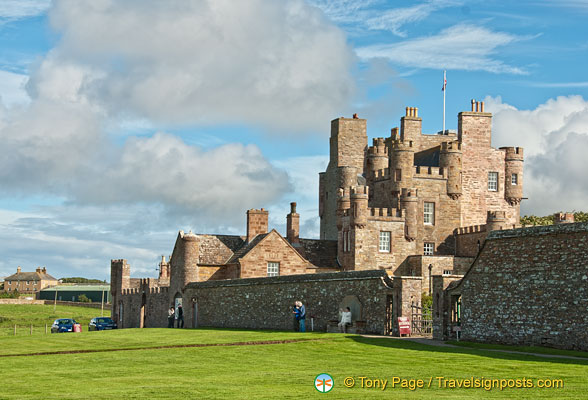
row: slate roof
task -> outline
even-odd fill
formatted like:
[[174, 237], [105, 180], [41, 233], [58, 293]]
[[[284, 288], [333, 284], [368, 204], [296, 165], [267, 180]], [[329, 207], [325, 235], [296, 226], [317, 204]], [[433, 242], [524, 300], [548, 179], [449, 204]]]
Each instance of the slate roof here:
[[[199, 265], [225, 265], [237, 263], [239, 259], [245, 256], [257, 246], [271, 231], [267, 233], [258, 235], [248, 244], [244, 236], [231, 235], [197, 234], [199, 242]], [[337, 257], [337, 241], [333, 240], [300, 239], [300, 243], [293, 246], [299, 254], [313, 265], [319, 268], [338, 268]]]
[[197, 235], [199, 239], [199, 246], [200, 250], [199, 255], [199, 264], [208, 265], [222, 265], [227, 264], [234, 254], [244, 247], [246, 247], [244, 237], [233, 235], [208, 235]]
[[424, 166], [439, 167], [440, 150], [440, 146], [437, 146], [414, 154], [414, 166]]
[[6, 281], [33, 281], [48, 280], [52, 280], [57, 281], [57, 279], [46, 273], [38, 272], [20, 272], [9, 276], [4, 279]]
[[339, 268], [337, 260], [337, 240], [327, 240], [305, 239], [300, 238], [300, 246], [294, 246], [299, 253], [312, 264], [320, 268]]

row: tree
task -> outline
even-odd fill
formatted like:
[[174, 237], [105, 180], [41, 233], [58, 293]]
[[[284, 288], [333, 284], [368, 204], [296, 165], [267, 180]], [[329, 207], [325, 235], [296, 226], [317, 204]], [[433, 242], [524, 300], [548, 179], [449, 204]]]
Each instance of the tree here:
[[[554, 214], [548, 216], [544, 216], [526, 215], [520, 218], [520, 222], [523, 227], [528, 226], [538, 226], [551, 225], [555, 223]], [[588, 222], [588, 212], [574, 212], [574, 218], [575, 222]]]
[[81, 302], [88, 303], [92, 302], [92, 300], [88, 298], [85, 294], [82, 294], [78, 296], [78, 301]]

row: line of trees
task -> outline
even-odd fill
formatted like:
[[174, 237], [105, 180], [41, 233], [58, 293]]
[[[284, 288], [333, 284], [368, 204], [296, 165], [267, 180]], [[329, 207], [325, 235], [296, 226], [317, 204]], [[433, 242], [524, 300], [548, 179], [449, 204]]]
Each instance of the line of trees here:
[[[544, 216], [526, 215], [520, 218], [520, 222], [522, 226], [550, 225], [554, 224], [554, 214], [548, 216]], [[574, 218], [575, 222], [588, 222], [588, 212], [574, 212]]]
[[79, 284], [92, 283], [107, 283], [106, 280], [102, 281], [102, 280], [95, 279], [91, 279], [80, 277], [71, 277], [67, 278], [62, 278], [60, 279], [62, 283], [75, 283]]

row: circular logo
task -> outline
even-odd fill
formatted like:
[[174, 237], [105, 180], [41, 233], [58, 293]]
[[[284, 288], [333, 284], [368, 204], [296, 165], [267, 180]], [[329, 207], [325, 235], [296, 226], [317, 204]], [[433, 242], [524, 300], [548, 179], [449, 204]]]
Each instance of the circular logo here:
[[332, 390], [334, 385], [334, 381], [333, 378], [328, 374], [324, 373], [317, 376], [314, 381], [314, 385], [317, 390], [322, 393], [324, 393], [328, 392]]

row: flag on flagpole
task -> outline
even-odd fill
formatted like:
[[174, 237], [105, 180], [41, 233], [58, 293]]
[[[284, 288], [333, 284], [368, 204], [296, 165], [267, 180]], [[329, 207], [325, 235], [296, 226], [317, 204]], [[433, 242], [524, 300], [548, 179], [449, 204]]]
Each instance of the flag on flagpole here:
[[446, 78], [444, 73], [444, 79], [442, 89], [442, 91], [445, 91], [447, 84]]

